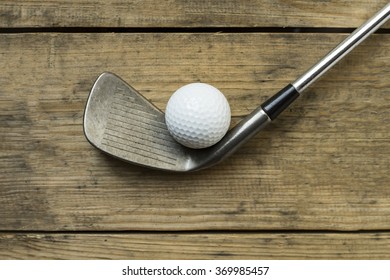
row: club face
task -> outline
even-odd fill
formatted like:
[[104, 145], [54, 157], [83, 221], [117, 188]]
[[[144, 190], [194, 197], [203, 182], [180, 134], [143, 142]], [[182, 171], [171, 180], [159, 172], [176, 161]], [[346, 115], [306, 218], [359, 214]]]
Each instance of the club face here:
[[173, 171], [186, 171], [194, 168], [193, 155], [195, 151], [184, 147], [176, 142], [170, 134], [165, 123], [164, 114], [134, 89], [117, 76], [111, 73], [103, 73], [96, 81], [89, 96], [85, 110], [84, 117], [84, 132], [86, 137], [91, 144], [100, 150], [112, 156], [131, 163], [152, 168]]

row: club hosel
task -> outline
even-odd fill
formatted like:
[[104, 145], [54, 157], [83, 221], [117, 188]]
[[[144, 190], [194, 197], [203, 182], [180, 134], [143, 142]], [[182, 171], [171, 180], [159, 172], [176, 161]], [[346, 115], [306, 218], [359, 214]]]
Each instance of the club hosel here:
[[295, 88], [292, 84], [287, 85], [287, 86], [271, 97], [260, 106], [272, 121], [291, 104], [300, 94]]

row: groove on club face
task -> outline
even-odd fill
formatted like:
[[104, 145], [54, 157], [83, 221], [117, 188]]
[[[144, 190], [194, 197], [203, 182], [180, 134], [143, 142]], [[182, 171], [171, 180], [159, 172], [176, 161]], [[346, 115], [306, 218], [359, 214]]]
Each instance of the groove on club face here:
[[139, 165], [160, 169], [176, 171], [184, 171], [190, 156], [190, 150], [182, 146], [175, 141], [170, 134], [165, 123], [164, 114], [157, 108], [135, 90], [114, 74], [108, 73], [103, 73], [97, 80], [92, 89], [86, 106], [84, 118], [84, 130], [86, 137], [91, 144], [102, 151], [120, 159]]

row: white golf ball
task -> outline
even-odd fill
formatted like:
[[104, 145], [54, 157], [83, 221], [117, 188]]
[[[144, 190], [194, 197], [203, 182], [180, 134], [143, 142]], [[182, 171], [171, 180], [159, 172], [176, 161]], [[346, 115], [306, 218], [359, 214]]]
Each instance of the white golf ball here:
[[166, 109], [165, 118], [168, 129], [175, 140], [185, 146], [190, 148], [199, 149], [209, 147], [220, 141], [229, 129], [231, 117], [230, 107], [226, 98], [218, 89], [210, 85], [203, 83], [191, 83], [180, 88], [172, 95], [168, 102]]

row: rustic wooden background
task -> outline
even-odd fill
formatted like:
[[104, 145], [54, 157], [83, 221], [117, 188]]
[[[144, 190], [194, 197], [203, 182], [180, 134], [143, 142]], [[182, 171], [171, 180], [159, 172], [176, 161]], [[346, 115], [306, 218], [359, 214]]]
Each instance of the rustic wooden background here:
[[388, 2], [383, 0], [313, 1], [252, 0], [248, 1], [174, 0], [165, 1], [83, 0], [19, 0], [1, 0], [0, 8], [0, 259], [7, 259], [260, 259], [390, 259], [390, 24], [366, 41], [315, 85], [276, 121], [227, 160], [214, 168], [190, 174], [170, 174], [129, 165], [108, 157], [93, 148], [84, 138], [82, 126], [83, 109], [94, 80], [102, 71], [111, 71], [119, 75], [163, 110], [170, 94], [185, 83], [200, 81], [215, 85], [228, 97], [235, 123], [272, 94], [302, 73], [359, 25]]

